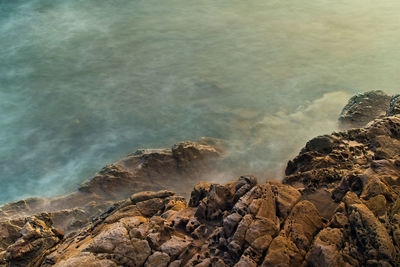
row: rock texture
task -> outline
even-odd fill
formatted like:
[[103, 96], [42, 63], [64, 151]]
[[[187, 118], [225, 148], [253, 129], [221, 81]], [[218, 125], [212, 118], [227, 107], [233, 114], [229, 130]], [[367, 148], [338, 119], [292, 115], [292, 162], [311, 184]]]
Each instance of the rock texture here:
[[391, 116], [395, 115], [400, 114], [400, 95], [397, 95], [393, 96], [390, 102], [390, 104], [386, 114], [387, 116]]
[[[400, 115], [378, 118], [364, 127], [317, 137], [309, 141], [297, 156], [287, 164], [286, 175], [282, 182], [270, 180], [260, 184], [255, 177], [247, 174], [225, 185], [200, 181], [193, 189], [189, 201], [171, 191], [160, 188], [142, 190], [113, 203], [107, 210], [79, 229], [64, 236], [55, 226], [54, 214], [50, 213], [13, 218], [0, 223], [0, 266], [75, 266], [219, 266], [251, 267], [259, 266], [400, 266]], [[108, 188], [89, 182], [82, 191], [102, 196]], [[125, 181], [126, 176], [113, 171], [112, 176], [105, 177], [100, 174], [98, 180], [116, 179]], [[32, 200], [14, 204], [15, 209], [25, 210]], [[179, 161], [178, 167], [193, 171], [184, 161]], [[9, 206], [4, 206], [3, 213], [13, 209]], [[179, 154], [179, 158], [187, 158], [184, 152]], [[80, 216], [80, 210], [70, 211]], [[65, 216], [61, 211], [59, 221]], [[111, 194], [117, 191], [111, 186]]]
[[[51, 224], [66, 233], [77, 230], [88, 224], [94, 217], [98, 216], [120, 200], [125, 199], [134, 193], [149, 190], [162, 190], [168, 188], [185, 195], [197, 181], [211, 175], [212, 171], [216, 169], [222, 152], [222, 146], [218, 140], [208, 138], [195, 142], [182, 142], [175, 145], [170, 149], [140, 150], [119, 161], [104, 168], [88, 182], [80, 186], [78, 191], [52, 199], [32, 198], [6, 204], [0, 207], [0, 262], [4, 261], [5, 250], [19, 239], [26, 220], [44, 213], [50, 218]], [[169, 190], [162, 194], [173, 194]]]
[[381, 117], [385, 115], [389, 107], [392, 97], [379, 90], [363, 93], [361, 93], [352, 97], [342, 111], [339, 118], [339, 127], [342, 129], [356, 128], [365, 126], [369, 122], [377, 118]]

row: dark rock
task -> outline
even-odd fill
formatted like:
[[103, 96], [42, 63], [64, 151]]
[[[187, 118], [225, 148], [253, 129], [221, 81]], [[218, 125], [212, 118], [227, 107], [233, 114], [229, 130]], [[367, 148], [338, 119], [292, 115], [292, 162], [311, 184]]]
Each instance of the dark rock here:
[[400, 114], [400, 95], [396, 95], [395, 97], [394, 95], [390, 101], [390, 105], [388, 109], [387, 110], [387, 116], [392, 116]]
[[348, 103], [343, 109], [340, 115], [339, 120], [339, 127], [342, 129], [357, 128], [365, 126], [369, 122], [373, 120], [381, 117], [385, 115], [389, 107], [391, 99], [391, 96], [387, 95], [382, 91], [378, 90], [359, 94], [351, 98]]
[[200, 203], [201, 200], [205, 198], [210, 190], [211, 186], [211, 183], [201, 181], [196, 185], [195, 185], [194, 189], [191, 193], [190, 201], [189, 202], [189, 206], [193, 207], [197, 207]]

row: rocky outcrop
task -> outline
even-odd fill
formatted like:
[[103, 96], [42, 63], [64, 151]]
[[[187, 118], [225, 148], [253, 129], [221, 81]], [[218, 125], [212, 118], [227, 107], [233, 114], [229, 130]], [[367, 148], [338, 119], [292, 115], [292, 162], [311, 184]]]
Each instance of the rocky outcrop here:
[[[398, 252], [399, 246], [395, 232], [398, 228], [397, 218], [392, 212], [399, 197], [400, 157], [400, 117], [394, 116], [373, 121], [368, 127], [319, 137], [311, 140], [296, 158], [288, 164], [284, 183], [291, 185], [302, 191], [302, 197], [307, 199], [316, 194], [320, 194], [313, 202], [326, 219], [330, 220], [326, 228], [318, 234], [310, 251], [307, 260], [308, 264], [315, 266], [396, 266], [400, 264]], [[321, 196], [322, 190], [331, 198], [329, 206]]]
[[185, 195], [197, 182], [211, 174], [216, 168], [222, 152], [222, 147], [217, 140], [207, 138], [197, 142], [182, 142], [175, 145], [170, 149], [139, 150], [115, 163], [107, 166], [90, 180], [80, 186], [77, 192], [50, 199], [31, 198], [3, 205], [0, 209], [0, 221], [7, 219], [13, 219], [24, 216], [28, 216], [45, 211], [51, 213], [55, 220], [57, 226], [66, 231], [83, 226], [84, 220], [102, 212], [116, 201], [124, 199], [137, 192], [152, 190], [172, 189], [180, 194]]
[[369, 122], [377, 118], [385, 116], [390, 104], [392, 97], [379, 90], [375, 90], [377, 91], [372, 91], [358, 94], [354, 96], [349, 100], [347, 105], [343, 109], [340, 115], [339, 120], [339, 127], [343, 129], [357, 128], [365, 126]]
[[259, 185], [255, 177], [245, 176], [225, 185], [202, 182], [195, 186], [188, 205], [184, 198], [173, 195], [167, 191], [139, 193], [120, 203], [81, 231], [65, 239], [51, 251], [43, 262], [43, 266], [79, 266], [79, 259], [89, 258], [99, 266], [105, 261], [112, 266], [150, 266], [155, 262], [169, 266], [396, 266], [400, 265], [399, 250], [399, 215], [400, 208], [398, 180], [400, 176], [400, 141], [400, 117], [393, 116], [377, 120], [365, 128], [318, 137], [308, 142], [298, 156], [289, 162], [283, 183], [271, 180]]
[[[23, 221], [20, 217], [0, 222], [1, 244], [0, 264], [11, 266], [168, 266], [233, 266], [237, 267], [268, 266], [400, 266], [400, 116], [389, 116], [374, 120], [364, 127], [317, 137], [309, 141], [296, 157], [287, 163], [286, 176], [282, 182], [271, 180], [259, 184], [256, 178], [250, 175], [245, 175], [226, 185], [201, 181], [193, 188], [189, 201], [179, 194], [156, 185], [154, 189], [139, 190], [122, 200], [116, 201], [106, 210], [78, 230], [65, 236], [54, 227], [57, 220], [59, 225], [66, 211], [56, 213], [45, 213], [40, 216], [28, 216]], [[202, 158], [193, 151], [182, 146], [173, 153], [183, 160], [175, 161], [174, 167], [168, 163], [170, 173], [187, 173], [203, 168], [187, 163], [186, 159]], [[101, 198], [106, 187], [87, 183], [79, 193], [88, 192]], [[99, 174], [98, 182], [108, 175], [110, 179], [128, 181], [124, 173], [109, 171]], [[147, 173], [151, 172], [161, 166], [160, 161], [149, 160]], [[31, 201], [18, 203], [18, 208], [24, 211]], [[73, 212], [78, 217], [84, 214], [77, 207]], [[2, 211], [9, 214], [13, 209], [6, 205]], [[125, 167], [125, 171], [133, 172]]]
[[[31, 217], [25, 218], [24, 223], [19, 232], [19, 234], [15, 242], [9, 246], [0, 253], [0, 263], [5, 264], [6, 263], [10, 266], [40, 266], [49, 249], [56, 245], [63, 237], [63, 232], [53, 227], [53, 222], [51, 218], [48, 214], [44, 213]], [[5, 227], [7, 230], [12, 228], [12, 223]]]
[[386, 114], [388, 116], [393, 116], [399, 114], [400, 114], [400, 95], [397, 95], [393, 96], [390, 102], [390, 104]]
[[[90, 223], [92, 219], [114, 205], [116, 201], [124, 199], [137, 192], [142, 192], [136, 198], [152, 198], [151, 192], [149, 197], [142, 191], [153, 190], [172, 189], [181, 194], [186, 194], [196, 182], [207, 177], [212, 171], [217, 169], [218, 161], [222, 153], [222, 147], [218, 140], [206, 138], [197, 142], [182, 142], [175, 145], [170, 149], [146, 150], [140, 150], [111, 165], [107, 166], [88, 182], [80, 186], [79, 190], [66, 195], [50, 199], [36, 198], [31, 198], [3, 205], [0, 210], [0, 255], [4, 260], [5, 250], [21, 238], [25, 220], [30, 219], [45, 212], [55, 227], [67, 233], [77, 230]], [[161, 194], [172, 195], [173, 192], [164, 190]], [[129, 215], [128, 210], [124, 215]], [[155, 204], [154, 209], [159, 208]]]

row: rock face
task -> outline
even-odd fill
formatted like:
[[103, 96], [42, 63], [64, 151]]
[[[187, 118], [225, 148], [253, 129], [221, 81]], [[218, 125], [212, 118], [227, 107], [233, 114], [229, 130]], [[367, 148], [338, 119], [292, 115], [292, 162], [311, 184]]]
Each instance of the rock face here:
[[[0, 266], [79, 266], [233, 266], [237, 267], [266, 266], [400, 266], [400, 116], [389, 116], [374, 120], [365, 127], [317, 137], [308, 142], [296, 158], [288, 162], [285, 179], [281, 182], [270, 180], [259, 184], [255, 177], [246, 175], [224, 185], [200, 181], [194, 188], [189, 200], [163, 188], [140, 190], [122, 200], [114, 202], [110, 208], [78, 230], [63, 237], [62, 232], [56, 229], [52, 213], [16, 218], [0, 222]], [[89, 184], [84, 186], [83, 192], [93, 192], [100, 197], [107, 187]], [[183, 151], [178, 148], [176, 155], [183, 159], [193, 159], [195, 153], [185, 151], [183, 146]], [[187, 161], [182, 160], [173, 167], [193, 171]], [[30, 200], [18, 204], [18, 208], [24, 211]], [[114, 172], [110, 179], [120, 179], [118, 172]], [[66, 216], [61, 212], [57, 220], [61, 221]], [[7, 205], [2, 212], [10, 212], [11, 208]], [[76, 209], [76, 216], [83, 215]]]
[[152, 190], [172, 189], [180, 194], [186, 194], [196, 183], [202, 179], [215, 168], [222, 153], [222, 147], [213, 139], [204, 139], [199, 142], [182, 142], [175, 145], [170, 149], [140, 150], [113, 164], [109, 165], [104, 168], [88, 182], [81, 185], [77, 191], [63, 196], [51, 199], [31, 198], [12, 203], [6, 204], [0, 208], [0, 222], [9, 219], [15, 219], [22, 216], [28, 216], [45, 211], [51, 213], [57, 226], [68, 232], [77, 228], [88, 222], [91, 216], [97, 215], [106, 209], [116, 201], [124, 199], [137, 192]]
[[397, 96], [393, 96], [390, 102], [390, 105], [387, 111], [387, 116], [391, 116], [395, 115], [400, 114], [400, 95], [395, 95]]
[[56, 245], [63, 237], [63, 233], [59, 230], [53, 227], [53, 222], [51, 218], [48, 214], [44, 213], [37, 216], [26, 218], [23, 225], [15, 242], [6, 248], [0, 255], [0, 263], [4, 264], [7, 262], [9, 266], [40, 266], [49, 249]]
[[379, 90], [363, 93], [359, 94], [352, 97], [342, 111], [339, 118], [339, 127], [342, 129], [356, 128], [365, 126], [369, 122], [375, 119], [385, 115], [388, 108], [392, 97]]
[[[20, 201], [3, 205], [0, 209], [0, 264], [5, 258], [5, 250], [21, 238], [21, 232], [25, 224], [25, 220], [45, 212], [54, 226], [67, 233], [80, 229], [94, 218], [114, 205], [115, 201], [125, 199], [132, 194], [149, 190], [162, 190], [168, 188], [185, 195], [191, 187], [210, 173], [217, 167], [218, 160], [222, 153], [222, 147], [216, 139], [203, 139], [198, 142], [182, 142], [175, 145], [170, 149], [140, 150], [111, 165], [107, 166], [88, 182], [80, 186], [79, 190], [66, 195], [50, 199], [34, 198], [25, 199]], [[175, 194], [170, 191], [162, 191], [158, 197]], [[142, 193], [141, 198], [152, 197]], [[156, 202], [152, 209], [159, 209]], [[129, 215], [129, 211], [125, 211], [124, 216]]]

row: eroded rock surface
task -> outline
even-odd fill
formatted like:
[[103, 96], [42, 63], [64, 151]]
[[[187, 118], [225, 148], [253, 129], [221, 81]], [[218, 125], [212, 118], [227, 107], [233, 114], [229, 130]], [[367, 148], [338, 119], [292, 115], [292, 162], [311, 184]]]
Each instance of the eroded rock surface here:
[[[83, 218], [87, 209], [61, 210], [36, 216], [14, 217], [0, 223], [0, 265], [11, 266], [164, 266], [237, 266], [400, 266], [400, 116], [395, 115], [374, 120], [365, 127], [317, 137], [309, 141], [297, 156], [287, 164], [285, 179], [281, 182], [270, 180], [260, 183], [252, 175], [245, 175], [227, 184], [200, 182], [195, 186], [188, 201], [178, 192], [168, 191], [162, 187], [153, 189], [143, 188], [110, 205], [108, 209], [91, 221], [65, 236], [56, 227], [72, 212], [76, 218]], [[187, 163], [201, 157], [192, 146], [189, 150], [183, 145], [175, 147], [171, 154], [181, 159], [165, 165], [184, 174], [198, 169]], [[97, 181], [111, 182], [104, 178], [128, 181], [126, 172], [133, 172], [127, 166], [122, 173], [111, 169], [99, 174]], [[102, 182], [96, 185], [86, 184], [80, 193], [89, 192], [101, 199], [106, 189]], [[41, 201], [33, 199], [14, 204], [23, 213], [32, 204]], [[147, 173], [159, 173], [160, 160], [150, 160]], [[12, 212], [12, 207], [5, 205], [3, 209], [4, 214]], [[166, 162], [172, 159], [163, 154], [161, 162]], [[111, 186], [111, 192], [117, 193], [116, 187]]]
[[0, 222], [33, 215], [45, 211], [52, 215], [56, 226], [67, 232], [78, 229], [89, 222], [92, 217], [98, 215], [109, 207], [116, 201], [124, 199], [136, 192], [171, 189], [180, 194], [184, 195], [198, 182], [214, 170], [222, 153], [222, 147], [216, 140], [207, 138], [197, 142], [182, 142], [175, 145], [170, 149], [139, 150], [133, 154], [126, 157], [119, 161], [104, 168], [89, 181], [81, 185], [77, 192], [50, 199], [31, 198], [3, 205], [0, 209]]
[[342, 129], [357, 128], [365, 126], [369, 122], [377, 118], [381, 117], [385, 115], [390, 105], [391, 97], [382, 91], [376, 90], [377, 91], [372, 91], [358, 94], [354, 96], [349, 100], [347, 105], [343, 109], [340, 115], [339, 120], [339, 127]]

